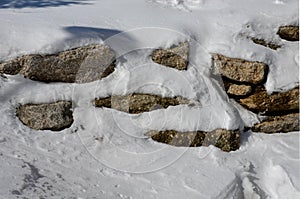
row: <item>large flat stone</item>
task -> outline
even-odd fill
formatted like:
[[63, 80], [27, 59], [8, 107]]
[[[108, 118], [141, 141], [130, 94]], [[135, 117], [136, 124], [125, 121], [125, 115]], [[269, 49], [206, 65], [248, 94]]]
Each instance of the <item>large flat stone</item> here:
[[268, 66], [265, 64], [261, 62], [252, 61], [248, 61], [243, 59], [233, 58], [227, 57], [223, 55], [217, 54], [213, 54], [212, 56], [212, 60], [213, 70], [215, 74], [223, 76], [231, 80], [246, 83], [258, 84], [263, 82], [266, 78], [268, 71]]
[[107, 76], [113, 71], [114, 65], [115, 55], [114, 51], [107, 46], [103, 45], [88, 45], [90, 46], [81, 47], [61, 52], [56, 54], [46, 55], [28, 55], [0, 64], [0, 72], [13, 75], [20, 73], [25, 77], [33, 80], [45, 82], [68, 82], [70, 83], [75, 82], [82, 83], [95, 81]]
[[298, 131], [300, 130], [299, 127], [300, 123], [299, 122], [299, 113], [295, 113], [293, 114], [289, 114], [281, 116], [271, 116], [266, 119], [266, 120], [260, 123], [255, 125], [252, 127], [252, 131], [256, 132], [271, 133], [282, 133], [287, 132]]
[[263, 86], [258, 86], [253, 94], [245, 98], [239, 100], [239, 103], [246, 108], [252, 111], [257, 112], [264, 113], [281, 112], [294, 110], [298, 110], [299, 108], [299, 88], [297, 87], [289, 91], [285, 92], [279, 92], [273, 93], [269, 96], [266, 90]]
[[157, 63], [163, 65], [180, 70], [187, 70], [188, 61], [189, 51], [189, 47], [188, 42], [182, 42], [184, 43], [180, 43], [178, 46], [172, 47], [168, 49], [159, 49], [155, 50], [152, 54], [152, 60]]
[[198, 131], [190, 132], [179, 132], [174, 130], [158, 131], [150, 131], [146, 134], [150, 137], [155, 141], [175, 146], [188, 147], [194, 147], [214, 145], [222, 150], [227, 152], [237, 150], [240, 144], [240, 135], [238, 130], [234, 130], [216, 129], [216, 130], [209, 132]]
[[17, 110], [16, 114], [23, 124], [33, 129], [40, 130], [49, 130], [58, 131], [70, 127], [73, 122], [73, 118], [71, 109], [72, 107], [72, 103], [68, 101], [57, 101], [59, 102], [52, 103], [34, 104], [30, 104], [20, 105]]
[[162, 97], [157, 95], [146, 94], [142, 94], [134, 93], [134, 94], [122, 96], [112, 96], [104, 98], [99, 98], [94, 100], [93, 102], [96, 107], [101, 107], [112, 108], [121, 111], [129, 113], [136, 114], [140, 113], [147, 112], [158, 109], [166, 108], [170, 106], [176, 106], [182, 104], [186, 104], [190, 102], [186, 99], [179, 97], [170, 98], [166, 97]]

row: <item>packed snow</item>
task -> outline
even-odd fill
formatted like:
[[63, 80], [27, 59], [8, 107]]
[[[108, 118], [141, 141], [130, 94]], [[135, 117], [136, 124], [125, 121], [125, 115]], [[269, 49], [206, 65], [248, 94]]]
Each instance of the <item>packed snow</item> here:
[[[24, 79], [21, 75], [0, 77], [0, 170], [1, 174], [0, 189], [1, 198], [15, 198], [20, 195], [27, 198], [214, 198], [252, 199], [265, 198], [300, 198], [299, 132], [272, 135], [248, 132], [243, 133], [240, 150], [228, 153], [224, 152], [213, 146], [193, 148], [175, 147], [157, 143], [145, 137], [145, 133], [150, 129], [160, 130], [171, 129], [182, 131], [192, 131], [197, 130], [210, 131], [216, 128], [239, 129], [257, 123], [258, 117], [230, 100], [217, 81], [210, 78], [211, 62], [211, 53], [219, 53], [229, 56], [268, 63], [270, 70], [265, 86], [269, 92], [289, 90], [299, 84], [299, 42], [291, 42], [280, 39], [276, 32], [280, 25], [299, 25], [299, 2], [295, 0], [142, 0], [85, 0], [25, 1], [19, 0], [11, 1], [5, 0], [0, 2], [0, 61], [8, 60], [24, 54], [37, 53], [52, 53], [93, 43], [103, 43], [113, 48], [117, 54], [117, 68], [113, 74], [99, 81], [83, 84], [57, 83], [42, 83]], [[70, 128], [59, 132], [33, 130], [23, 125], [15, 115], [15, 109], [19, 104], [30, 103], [53, 102], [58, 100], [72, 100], [75, 104], [74, 109], [74, 123]], [[91, 102], [95, 97], [104, 97], [114, 94], [128, 94], [133, 92], [152, 93], [167, 96], [183, 96], [193, 101], [194, 106], [183, 105], [136, 115], [131, 115], [114, 110], [94, 108]], [[184, 41], [190, 41], [189, 67], [187, 71], [179, 71], [161, 66], [152, 62], [149, 54], [156, 48], [165, 48]], [[257, 37], [284, 46], [276, 51], [253, 43], [248, 37]]]

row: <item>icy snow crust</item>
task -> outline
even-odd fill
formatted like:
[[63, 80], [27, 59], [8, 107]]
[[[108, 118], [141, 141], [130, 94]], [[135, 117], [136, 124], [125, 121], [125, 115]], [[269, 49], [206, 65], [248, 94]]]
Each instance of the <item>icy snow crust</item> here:
[[[60, 6], [30, 7], [26, 4], [22, 7], [9, 4], [10, 9], [0, 3], [0, 59], [5, 60], [21, 55], [32, 53], [52, 53], [71, 48], [94, 43], [104, 43], [112, 47], [117, 53], [117, 69], [112, 75], [100, 81], [80, 85], [57, 83], [46, 84], [27, 80], [18, 75], [5, 78], [0, 77], [0, 148], [1, 170], [0, 195], [4, 198], [14, 198], [18, 192], [29, 198], [44, 196], [51, 198], [203, 198], [300, 198], [299, 143], [299, 132], [269, 135], [247, 132], [242, 135], [241, 148], [237, 151], [226, 154], [213, 146], [194, 148], [173, 147], [151, 141], [143, 135], [150, 129], [162, 130], [173, 129], [185, 131], [200, 130], [208, 131], [217, 128], [235, 129], [250, 125], [258, 121], [257, 116], [247, 111], [227, 98], [217, 81], [210, 77], [210, 53], [220, 53], [227, 56], [265, 62], [269, 65], [270, 70], [266, 85], [269, 92], [286, 90], [298, 85], [299, 43], [281, 40], [276, 33], [279, 25], [293, 24], [298, 25], [298, 1], [236, 0], [225, 1], [217, 0], [131, 0], [124, 1], [111, 0], [81, 1], [85, 4], [66, 4]], [[15, 109], [19, 103], [29, 103], [52, 102], [59, 100], [72, 100], [75, 121], [71, 128], [55, 133], [48, 131], [34, 131], [23, 125], [15, 116]], [[134, 92], [154, 93], [165, 96], [183, 96], [193, 101], [194, 106], [184, 105], [137, 115], [131, 115], [113, 110], [94, 108], [90, 101], [96, 97], [104, 97], [114, 94], [128, 94]], [[187, 71], [179, 71], [156, 64], [151, 61], [150, 55], [154, 48], [164, 48], [183, 41], [190, 41], [190, 63]], [[253, 43], [247, 36], [261, 38], [284, 46], [275, 51]], [[32, 165], [38, 169], [40, 177], [33, 168]], [[45, 183], [52, 186], [48, 189], [44, 187]], [[30, 173], [33, 177], [27, 180]]]

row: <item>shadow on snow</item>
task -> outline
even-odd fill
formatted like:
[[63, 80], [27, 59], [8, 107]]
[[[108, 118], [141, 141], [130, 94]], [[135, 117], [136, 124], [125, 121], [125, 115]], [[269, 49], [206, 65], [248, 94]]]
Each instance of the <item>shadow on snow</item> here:
[[107, 29], [90, 27], [74, 26], [64, 27], [64, 31], [69, 32], [67, 33], [71, 34], [72, 39], [78, 39], [76, 40], [91, 38], [97, 39], [98, 38], [102, 40], [105, 40], [114, 35], [121, 33], [121, 31], [120, 30], [112, 29]]
[[83, 5], [90, 4], [85, 1], [87, 0], [1, 0], [0, 3], [0, 9], [13, 8], [17, 9], [26, 8], [36, 8], [51, 7], [55, 7], [71, 5]]

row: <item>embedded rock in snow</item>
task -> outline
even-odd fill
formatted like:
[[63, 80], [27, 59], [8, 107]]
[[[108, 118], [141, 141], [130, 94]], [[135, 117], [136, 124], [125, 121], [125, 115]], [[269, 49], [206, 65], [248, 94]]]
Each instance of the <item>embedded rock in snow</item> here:
[[251, 93], [252, 91], [252, 87], [248, 85], [243, 85], [231, 84], [228, 89], [227, 92], [228, 94], [238, 96], [245, 96]]
[[[18, 58], [17, 58], [13, 60], [7, 61], [9, 62], [0, 63], [0, 73], [2, 73], [10, 75], [14, 75], [18, 74], [21, 70], [23, 66], [27, 59], [26, 60], [26, 56], [22, 57]], [[27, 56], [27, 57], [31, 57], [29, 56]]]
[[104, 45], [88, 45], [90, 46], [81, 47], [61, 52], [56, 54], [46, 55], [31, 55], [23, 56], [14, 60], [4, 63], [0, 65], [0, 72], [11, 74], [15, 74], [19, 73], [24, 75], [27, 78], [38, 81], [47, 82], [74, 82], [83, 83], [95, 81], [107, 76], [113, 71], [114, 66], [115, 54], [112, 49]]
[[33, 129], [40, 130], [49, 130], [58, 131], [70, 127], [73, 122], [73, 118], [71, 109], [72, 107], [72, 102], [66, 101], [59, 101], [54, 103], [34, 104], [29, 104], [21, 105], [17, 110], [16, 114], [23, 124]]
[[253, 94], [245, 98], [239, 100], [239, 103], [243, 106], [252, 111], [256, 112], [265, 113], [280, 112], [285, 111], [298, 110], [299, 108], [299, 87], [297, 87], [289, 91], [280, 93], [280, 92], [273, 93], [269, 96], [266, 90], [263, 86], [258, 86]]
[[267, 118], [267, 120], [255, 125], [252, 127], [252, 131], [256, 132], [273, 133], [286, 132], [299, 131], [299, 118], [300, 114], [298, 113], [293, 113], [295, 114], [291, 114], [280, 116], [271, 116]]
[[181, 43], [177, 46], [167, 49], [159, 49], [155, 50], [152, 54], [152, 60], [157, 63], [163, 65], [174, 68], [180, 70], [187, 70], [188, 60], [189, 49], [189, 45], [188, 42], [183, 42], [185, 43]]
[[294, 26], [290, 25], [288, 26], [283, 26], [279, 27], [279, 29], [277, 33], [281, 38], [286, 40], [289, 41], [299, 41], [299, 26]]
[[238, 130], [234, 130], [216, 129], [216, 130], [209, 132], [198, 131], [190, 132], [179, 132], [174, 130], [158, 131], [151, 131], [146, 134], [149, 136], [155, 141], [175, 146], [192, 147], [206, 146], [213, 145], [221, 149], [222, 150], [227, 152], [237, 150], [239, 147], [240, 142], [239, 138], [240, 136]]
[[135, 94], [137, 93], [129, 95], [123, 96], [112, 96], [104, 98], [95, 99], [93, 102], [96, 107], [101, 107], [112, 108], [121, 111], [129, 113], [136, 114], [140, 113], [147, 112], [158, 109], [166, 108], [170, 106], [174, 106], [182, 104], [188, 104], [189, 102], [188, 100], [181, 97], [168, 98], [168, 97], [165, 98], [157, 95], [145, 94]]
[[268, 42], [263, 39], [255, 38], [251, 38], [254, 43], [260, 45], [267, 47], [271, 49], [276, 50], [281, 47], [281, 46], [271, 42]]
[[235, 58], [231, 58], [218, 54], [213, 54], [212, 57], [212, 62], [214, 73], [217, 74], [221, 75], [231, 80], [248, 83], [257, 84], [262, 83], [266, 78], [268, 70], [268, 66], [265, 64], [261, 62], [252, 61], [248, 61], [241, 59]]

